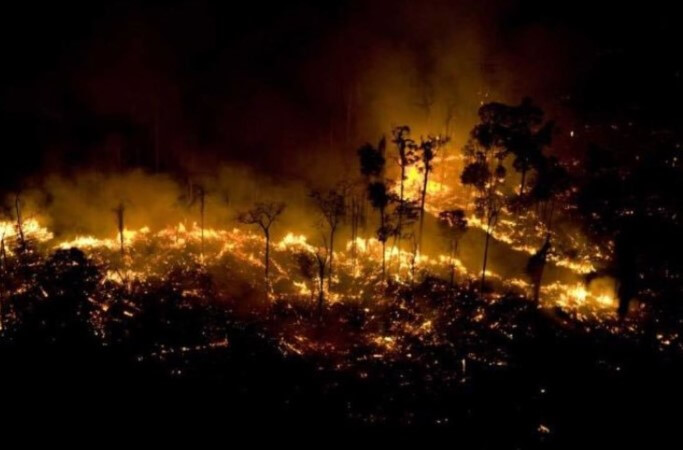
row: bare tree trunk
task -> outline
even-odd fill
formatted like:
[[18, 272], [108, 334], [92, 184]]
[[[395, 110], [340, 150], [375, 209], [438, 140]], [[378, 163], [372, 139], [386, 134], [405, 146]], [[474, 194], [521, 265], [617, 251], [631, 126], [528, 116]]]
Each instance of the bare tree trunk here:
[[419, 233], [418, 243], [417, 250], [419, 253], [421, 250], [424, 220], [425, 207], [427, 188], [428, 182], [428, 178], [430, 170], [426, 168], [425, 169], [423, 181], [423, 186], [421, 194], [420, 214]]
[[21, 249], [24, 249], [25, 245], [25, 237], [23, 229], [23, 220], [21, 210], [20, 199], [18, 194], [15, 198], [15, 208], [17, 220], [17, 231], [19, 236]]
[[405, 207], [404, 189], [405, 185], [405, 165], [401, 161], [400, 165], [401, 167], [399, 205], [396, 229], [396, 234], [394, 240], [394, 248], [398, 247], [398, 272], [400, 275], [401, 267], [401, 246], [403, 218], [403, 210]]
[[269, 267], [270, 263], [269, 258], [270, 237], [269, 230], [265, 228], [264, 232], [265, 236], [265, 274], [266, 284], [268, 284], [269, 278]]
[[485, 243], [485, 247], [483, 261], [483, 265], [481, 281], [481, 287], [480, 289], [482, 293], [484, 291], [486, 271], [488, 255], [489, 245], [491, 234], [491, 225], [493, 217], [492, 215], [488, 221], [486, 233]]
[[117, 226], [119, 234], [120, 247], [120, 251], [122, 258], [124, 255], [124, 207], [122, 202], [115, 210], [117, 217]]

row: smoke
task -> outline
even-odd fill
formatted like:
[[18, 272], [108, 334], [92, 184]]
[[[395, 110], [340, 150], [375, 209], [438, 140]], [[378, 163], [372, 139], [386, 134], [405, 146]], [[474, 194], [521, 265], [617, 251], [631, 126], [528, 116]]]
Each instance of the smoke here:
[[[376, 142], [394, 126], [408, 124], [414, 138], [440, 133], [450, 135], [449, 155], [458, 154], [476, 120], [478, 107], [486, 101], [518, 102], [522, 96], [532, 96], [548, 113], [569, 128], [574, 114], [559, 101], [569, 93], [591, 58], [585, 59], [586, 42], [579, 40], [575, 31], [563, 26], [548, 27], [542, 12], [522, 21], [523, 4], [515, 2], [413, 2], [407, 1], [345, 2], [335, 6], [293, 4], [260, 11], [258, 5], [226, 10], [210, 2], [180, 2], [172, 7], [121, 4], [104, 11], [90, 11], [90, 28], [51, 49], [54, 68], [35, 68], [31, 76], [8, 86], [2, 109], [22, 124], [6, 133], [23, 158], [41, 163], [4, 165], [23, 169], [2, 174], [2, 182], [20, 192], [26, 216], [38, 217], [58, 236], [113, 236], [116, 232], [115, 207], [124, 205], [126, 227], [159, 229], [175, 223], [201, 221], [197, 188], [205, 192], [205, 226], [224, 229], [237, 226], [236, 215], [258, 201], [283, 201], [289, 206], [273, 233], [292, 231], [314, 237], [319, 235], [319, 218], [308, 200], [309, 189], [359, 177], [356, 149], [365, 142]], [[504, 277], [520, 276], [528, 255], [494, 242], [489, 268]], [[460, 258], [473, 273], [480, 267], [484, 235], [472, 228], [462, 240]], [[431, 175], [450, 186], [454, 203], [462, 203], [465, 193], [459, 186], [459, 162]], [[432, 218], [427, 219], [424, 250], [439, 254], [444, 246]], [[366, 237], [374, 235], [374, 214], [370, 211]], [[396, 178], [397, 167], [389, 157], [389, 177]], [[555, 149], [565, 147], [560, 138]], [[345, 240], [346, 226], [339, 237]]]
[[568, 29], [544, 27], [543, 17], [525, 24], [516, 19], [524, 6], [515, 2], [345, 2], [332, 6], [297, 4], [267, 9], [245, 5], [228, 10], [210, 2], [180, 2], [172, 7], [159, 5], [144, 7], [124, 2], [104, 10], [87, 10], [90, 28], [77, 28], [78, 36], [63, 36], [63, 45], [49, 50], [56, 64], [6, 88], [10, 94], [3, 103], [6, 112], [31, 123], [30, 142], [23, 131], [7, 130], [20, 147], [39, 154], [40, 165], [27, 170], [53, 173], [77, 167], [107, 171], [139, 167], [177, 174], [212, 172], [224, 164], [241, 164], [268, 175], [312, 182], [357, 174], [355, 149], [367, 141], [374, 142], [396, 125], [410, 124], [416, 136], [449, 132], [457, 149], [464, 143], [482, 101], [517, 102], [524, 95], [533, 96], [555, 117], [569, 114], [558, 106], [558, 99], [570, 88], [583, 47]]
[[[150, 174], [140, 170], [106, 174], [95, 171], [79, 171], [67, 177], [56, 173], [27, 180], [27, 187], [19, 195], [23, 218], [37, 220], [52, 231], [58, 239], [86, 235], [100, 238], [115, 236], [117, 232], [116, 207], [124, 206], [124, 224], [127, 229], [136, 230], [146, 227], [155, 231], [180, 223], [188, 225], [201, 223], [200, 192], [204, 192], [204, 223], [206, 228], [230, 229], [238, 226], [237, 215], [257, 202], [286, 202], [288, 211], [273, 230], [277, 236], [293, 229], [300, 233], [309, 232], [316, 226], [314, 210], [308, 202], [308, 188], [303, 184], [289, 181], [285, 183], [255, 172], [246, 167], [223, 166], [213, 175], [198, 176], [191, 179], [177, 179], [165, 174]], [[14, 193], [4, 198], [5, 219], [14, 220]]]

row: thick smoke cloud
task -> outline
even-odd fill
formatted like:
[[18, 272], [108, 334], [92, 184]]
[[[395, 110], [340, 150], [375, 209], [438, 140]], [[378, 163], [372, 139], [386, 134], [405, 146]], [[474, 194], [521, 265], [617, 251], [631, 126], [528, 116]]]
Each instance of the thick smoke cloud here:
[[[464, 142], [481, 102], [492, 100], [515, 102], [525, 95], [534, 97], [554, 116], [568, 115], [558, 103], [585, 64], [577, 64], [586, 47], [565, 27], [548, 27], [542, 10], [537, 21], [515, 23], [518, 12], [529, 6], [515, 2], [347, 2], [326, 5], [301, 2], [276, 6], [259, 4], [230, 7], [210, 2], [179, 2], [148, 6], [124, 2], [89, 8], [66, 7], [53, 11], [65, 26], [45, 24], [41, 34], [54, 42], [37, 41], [25, 49], [43, 62], [11, 69], [3, 109], [12, 120], [5, 124], [13, 146], [24, 147], [22, 175], [40, 170], [55, 172], [77, 167], [94, 167], [101, 172], [136, 167], [180, 173], [203, 173], [221, 163], [242, 163], [271, 176], [310, 180], [356, 174], [355, 148], [367, 141], [374, 141], [393, 125], [410, 124], [418, 134], [443, 132], [447, 122], [458, 146]], [[31, 18], [29, 11], [19, 11], [17, 21]]]

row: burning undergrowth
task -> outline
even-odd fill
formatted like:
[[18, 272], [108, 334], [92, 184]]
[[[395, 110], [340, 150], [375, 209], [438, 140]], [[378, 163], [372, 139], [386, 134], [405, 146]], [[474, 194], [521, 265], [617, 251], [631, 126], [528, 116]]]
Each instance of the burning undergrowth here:
[[[307, 401], [321, 401], [319, 421], [328, 414], [341, 415], [338, 423], [443, 425], [466, 424], [474, 420], [462, 411], [470, 410], [494, 424], [514, 428], [519, 442], [546, 442], [555, 431], [555, 420], [541, 407], [546, 390], [556, 391], [546, 372], [528, 369], [541, 364], [537, 356], [587, 338], [592, 342], [591, 363], [599, 376], [612, 377], [628, 369], [635, 348], [653, 346], [664, 355], [677, 355], [683, 348], [677, 333], [661, 329], [653, 336], [641, 326], [639, 313], [619, 321], [611, 304], [603, 304], [598, 298], [606, 286], [547, 284], [545, 301], [539, 305], [524, 295], [528, 288], [523, 280], [508, 282], [493, 277], [495, 291], [481, 295], [477, 276], [458, 264], [455, 284], [448, 281], [449, 259], [420, 256], [417, 269], [411, 269], [411, 252], [393, 252], [392, 275], [383, 280], [379, 267], [382, 245], [375, 238], [348, 242], [337, 253], [331, 291], [303, 263], [319, 250], [303, 236], [289, 233], [271, 243], [272, 273], [264, 289], [263, 237], [252, 228], [214, 229], [183, 223], [155, 231], [144, 228], [107, 239], [84, 236], [58, 241], [51, 232], [30, 219], [24, 223], [24, 235], [7, 233], [3, 272], [2, 344], [41, 342], [54, 350], [87, 342], [123, 354], [128, 362], [176, 382], [224, 380], [223, 389], [235, 389], [253, 401], [253, 394], [267, 386], [268, 403], [308, 418]], [[499, 421], [485, 407], [497, 391], [496, 407], [518, 411], [511, 422]], [[563, 374], [578, 370], [574, 358], [558, 358], [554, 363]], [[266, 381], [256, 381], [265, 364], [273, 371]], [[516, 380], [503, 395], [501, 380]], [[324, 306], [319, 308], [319, 285], [323, 284]]]
[[[542, 153], [548, 141], [540, 112], [527, 100], [515, 107], [491, 103], [480, 110], [481, 121], [461, 155], [455, 155], [447, 136], [412, 137], [407, 126], [393, 128], [391, 137], [358, 149], [360, 176], [343, 178], [333, 185], [267, 178], [239, 167], [221, 167], [211, 174], [173, 177], [136, 171], [114, 175], [83, 171], [69, 178], [49, 175], [6, 201], [5, 221], [0, 222], [2, 277], [1, 309], [2, 343], [10, 348], [89, 345], [171, 380], [231, 379], [239, 386], [251, 384], [250, 373], [220, 365], [236, 359], [258, 371], [266, 364], [309, 377], [315, 387], [342, 402], [333, 409], [351, 423], [447, 424], [466, 411], [444, 403], [445, 399], [486, 396], [479, 383], [516, 382], [533, 372], [524, 389], [545, 389], [535, 354], [591, 341], [590, 358], [574, 349], [568, 361], [554, 361], [561, 369], [575, 363], [610, 377], [629, 364], [628, 349], [654, 348], [657, 355], [677, 357], [683, 347], [677, 329], [659, 323], [648, 305], [631, 301], [631, 310], [618, 310], [617, 283], [608, 269], [615, 249], [612, 240], [593, 241], [583, 234], [574, 199], [578, 188], [569, 177], [572, 164]], [[535, 409], [523, 417], [536, 437], [552, 429]], [[290, 396], [305, 388], [296, 382], [279, 387]], [[505, 394], [514, 407], [521, 399], [515, 394]], [[522, 141], [531, 155], [512, 144]], [[515, 170], [521, 178], [506, 175]]]

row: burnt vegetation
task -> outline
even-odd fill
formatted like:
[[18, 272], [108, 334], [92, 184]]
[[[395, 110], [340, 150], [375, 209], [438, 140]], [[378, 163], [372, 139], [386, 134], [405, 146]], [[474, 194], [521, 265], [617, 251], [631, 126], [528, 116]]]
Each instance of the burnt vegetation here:
[[[0, 412], [20, 419], [40, 415], [82, 427], [104, 425], [109, 433], [126, 420], [147, 426], [157, 418], [170, 430], [191, 426], [239, 429], [411, 427], [448, 430], [455, 445], [467, 448], [581, 448], [593, 446], [654, 448], [676, 440], [683, 392], [683, 258], [677, 245], [683, 229], [680, 105], [683, 67], [674, 56], [680, 25], [659, 15], [632, 41], [641, 11], [620, 31], [613, 9], [562, 7], [560, 15], [542, 2], [522, 2], [497, 13], [490, 3], [470, 8], [399, 1], [342, 3], [233, 6], [182, 6], [91, 7], [97, 22], [63, 18], [74, 39], [27, 43], [32, 51], [10, 56], [9, 83], [0, 83], [0, 123], [8, 153], [0, 168]], [[77, 46], [78, 35], [97, 33]]]
[[[520, 105], [486, 104], [463, 152], [462, 184], [471, 187], [471, 216], [459, 207], [436, 213], [438, 241], [443, 249], [443, 270], [420, 263], [420, 239], [425, 230], [427, 183], [442, 137], [412, 142], [407, 125], [392, 130], [400, 176], [397, 184], [388, 176], [386, 140], [358, 149], [359, 179], [309, 193], [318, 237], [291, 245], [273, 244], [272, 229], [287, 212], [283, 202], [260, 202], [238, 214], [235, 222], [257, 230], [246, 238], [254, 250], [248, 263], [227, 237], [218, 260], [208, 256], [217, 251], [205, 237], [203, 189], [198, 191], [202, 218], [194, 248], [185, 245], [162, 257], [155, 271], [137, 276], [131, 261], [163, 250], [153, 237], [127, 242], [124, 201], [113, 208], [116, 237], [108, 250], [79, 250], [75, 245], [53, 250], [49, 242], [28, 231], [20, 196], [14, 196], [13, 221], [2, 239], [1, 348], [3, 385], [39, 383], [39, 374], [49, 372], [52, 380], [36, 392], [52, 394], [54, 383], [65, 383], [83, 394], [109, 384], [105, 396], [160, 396], [171, 388], [181, 405], [191, 405], [200, 391], [234, 402], [228, 415], [239, 421], [268, 420], [281, 424], [299, 421], [341, 425], [440, 425], [459, 430], [466, 441], [489, 445], [507, 443], [549, 445], [572, 438], [567, 430], [597, 430], [610, 433], [635, 420], [635, 408], [651, 407], [648, 398], [625, 399], [617, 386], [666, 381], [680, 372], [680, 267], [669, 247], [681, 225], [676, 209], [680, 169], [669, 160], [651, 156], [620, 166], [606, 150], [592, 148], [577, 171], [543, 150], [551, 144], [551, 128], [540, 109], [525, 99]], [[609, 241], [612, 257], [598, 271], [583, 274], [585, 284], [606, 273], [618, 280], [612, 314], [587, 317], [553, 304], [551, 292], [543, 294], [544, 271], [561, 236], [552, 222], [568, 214], [580, 217], [589, 238]], [[529, 282], [522, 291], [500, 280], [493, 284], [486, 278], [489, 247], [500, 217], [522, 217], [532, 211], [541, 245], [529, 254], [524, 271]], [[470, 273], [459, 266], [459, 245], [475, 220], [483, 232], [482, 271]], [[420, 164], [418, 197], [410, 199], [404, 186], [407, 169]], [[358, 238], [374, 236], [381, 249], [377, 258], [358, 253]], [[337, 234], [348, 227], [352, 238], [335, 266]], [[304, 292], [293, 294], [284, 287], [288, 276], [300, 276]], [[375, 229], [362, 217], [365, 201], [376, 213]], [[510, 163], [521, 179], [515, 188], [505, 184]], [[586, 411], [587, 401], [611, 406]], [[482, 438], [482, 431], [494, 426], [501, 432]], [[594, 380], [578, 388], [575, 381], [583, 376]], [[656, 414], [648, 425], [664, 425]], [[616, 404], [626, 409], [613, 416]], [[656, 369], [643, 371], [655, 359]], [[255, 274], [262, 269], [266, 284]], [[278, 373], [275, 382], [266, 374]], [[656, 180], [649, 175], [655, 165]]]

